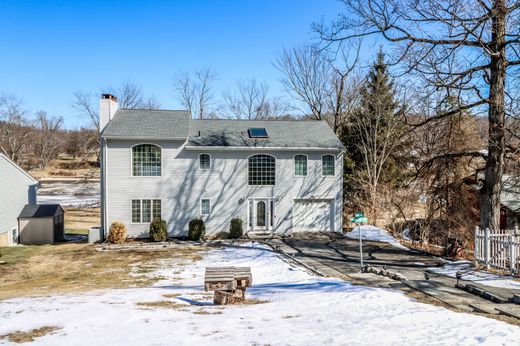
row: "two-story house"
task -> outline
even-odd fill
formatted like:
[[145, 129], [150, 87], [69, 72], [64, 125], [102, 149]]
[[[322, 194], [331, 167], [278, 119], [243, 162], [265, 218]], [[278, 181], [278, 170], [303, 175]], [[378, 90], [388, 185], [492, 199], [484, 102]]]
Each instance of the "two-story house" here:
[[342, 227], [343, 146], [325, 121], [305, 121], [192, 119], [187, 111], [167, 110], [118, 109], [117, 98], [105, 93], [100, 99], [100, 119], [102, 162], [102, 224], [106, 234], [112, 221], [119, 220], [125, 222], [130, 236], [148, 237], [149, 224], [154, 217], [166, 220], [170, 237], [186, 235], [189, 221], [201, 217], [206, 223], [207, 235], [228, 230], [231, 219], [238, 218], [243, 220], [245, 231], [250, 232], [287, 234], [293, 231], [340, 231]]

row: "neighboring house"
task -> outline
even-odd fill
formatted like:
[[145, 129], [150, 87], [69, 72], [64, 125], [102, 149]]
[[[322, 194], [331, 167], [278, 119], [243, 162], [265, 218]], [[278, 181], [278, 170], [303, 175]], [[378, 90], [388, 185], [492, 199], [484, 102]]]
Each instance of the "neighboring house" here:
[[503, 180], [501, 198], [501, 214], [500, 223], [501, 229], [513, 229], [516, 227], [520, 227], [520, 176], [516, 176], [504, 175]]
[[205, 221], [207, 233], [212, 234], [228, 230], [232, 218], [242, 218], [245, 231], [252, 232], [284, 234], [300, 230], [341, 231], [343, 201], [342, 190], [343, 146], [325, 121], [192, 120], [188, 111], [142, 110], [118, 109], [117, 100], [113, 95], [103, 94], [100, 103], [100, 117], [102, 160], [102, 224], [106, 234], [113, 220], [122, 220], [126, 225], [130, 236], [147, 237], [150, 221], [158, 216], [166, 221], [170, 237], [186, 235], [189, 221], [199, 217]]
[[6, 246], [13, 245], [18, 243], [18, 216], [26, 204], [36, 204], [38, 182], [6, 156], [0, 152], [0, 246]]

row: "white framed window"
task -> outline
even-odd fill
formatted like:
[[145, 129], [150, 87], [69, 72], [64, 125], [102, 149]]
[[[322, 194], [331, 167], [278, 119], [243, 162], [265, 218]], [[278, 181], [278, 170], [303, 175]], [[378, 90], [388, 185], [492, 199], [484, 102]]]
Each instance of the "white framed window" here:
[[276, 169], [276, 160], [273, 156], [264, 154], [259, 154], [248, 157], [248, 185], [275, 185]]
[[201, 215], [209, 215], [211, 212], [211, 203], [210, 199], [201, 199], [200, 202], [200, 211]]
[[200, 154], [199, 157], [199, 169], [204, 170], [209, 170], [211, 167], [211, 158], [210, 154]]
[[160, 199], [132, 199], [131, 204], [131, 217], [132, 223], [147, 223], [152, 222], [153, 219], [161, 219], [162, 210], [162, 203]]
[[17, 228], [13, 228], [11, 231], [11, 245], [14, 245], [18, 244], [18, 230]]
[[161, 149], [159, 146], [151, 144], [140, 144], [132, 147], [132, 176], [161, 176], [161, 166], [162, 161], [161, 154]]
[[295, 171], [294, 172], [295, 176], [307, 176], [307, 156], [302, 154], [299, 154], [294, 156], [294, 167]]
[[333, 155], [323, 155], [322, 158], [322, 175], [325, 176], [334, 176], [335, 174], [335, 156]]

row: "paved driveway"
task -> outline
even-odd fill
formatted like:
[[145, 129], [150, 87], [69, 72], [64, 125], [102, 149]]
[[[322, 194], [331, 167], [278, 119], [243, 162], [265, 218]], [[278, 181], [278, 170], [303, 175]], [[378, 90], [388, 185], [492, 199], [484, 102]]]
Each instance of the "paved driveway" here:
[[[425, 279], [425, 272], [428, 267], [443, 266], [443, 261], [439, 258], [419, 251], [396, 247], [386, 243], [370, 241], [363, 241], [364, 262], [378, 268], [386, 267], [390, 271], [399, 273], [405, 276], [407, 280], [404, 286], [388, 278], [373, 274], [366, 273], [360, 274], [359, 251], [359, 241], [355, 239], [350, 239], [336, 233], [317, 233], [294, 233], [292, 238], [272, 239], [267, 241], [272, 247], [295, 259], [301, 264], [323, 275], [330, 276], [346, 275], [348, 280], [354, 280], [358, 284], [372, 286], [400, 288], [404, 290], [415, 289], [433, 297], [459, 310], [468, 311], [474, 311], [495, 314], [501, 313], [512, 317], [516, 322], [520, 317], [520, 307], [515, 304], [497, 304], [455, 287], [456, 279], [441, 275], [431, 274]], [[486, 286], [472, 282], [466, 282], [460, 279], [461, 284], [470, 284], [484, 288], [488, 292], [507, 299], [520, 291]]]
[[[350, 239], [334, 233], [295, 233], [293, 238], [287, 238], [283, 240], [285, 244], [295, 249], [297, 256], [303, 256], [310, 257], [323, 263], [342, 273], [349, 274], [359, 272], [360, 268], [359, 249], [359, 241], [354, 239]], [[379, 267], [385, 266], [390, 270], [399, 272], [406, 276], [409, 280], [420, 279], [424, 279], [424, 274], [425, 268], [429, 267], [442, 266], [442, 261], [438, 258], [418, 251], [399, 248], [386, 243], [367, 241], [363, 241], [364, 263]]]

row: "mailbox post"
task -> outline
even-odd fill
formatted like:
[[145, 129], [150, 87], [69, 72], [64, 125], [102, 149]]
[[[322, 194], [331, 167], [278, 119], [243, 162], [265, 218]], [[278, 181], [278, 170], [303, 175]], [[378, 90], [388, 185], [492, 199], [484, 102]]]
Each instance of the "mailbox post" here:
[[354, 216], [351, 220], [351, 222], [355, 223], [358, 228], [359, 238], [359, 245], [360, 259], [361, 273], [363, 270], [364, 265], [363, 258], [363, 249], [362, 244], [361, 227], [360, 229], [361, 223], [367, 223], [369, 219], [365, 216], [363, 212], [356, 212]]

